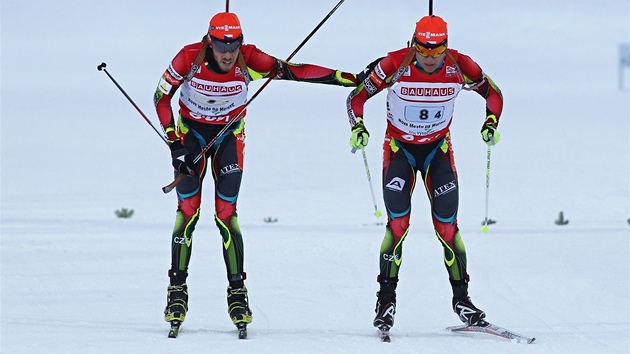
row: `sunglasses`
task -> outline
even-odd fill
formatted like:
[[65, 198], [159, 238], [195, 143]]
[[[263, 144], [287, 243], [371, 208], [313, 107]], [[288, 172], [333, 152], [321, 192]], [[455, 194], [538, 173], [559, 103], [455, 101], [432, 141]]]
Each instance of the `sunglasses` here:
[[236, 40], [230, 41], [223, 41], [213, 37], [209, 37], [211, 38], [210, 43], [212, 47], [220, 53], [224, 53], [233, 52], [239, 49], [243, 41], [242, 37], [238, 37]]
[[418, 43], [415, 43], [414, 46], [417, 52], [420, 56], [427, 57], [431, 57], [436, 58], [443, 54], [446, 51], [447, 47], [446, 45], [442, 45], [434, 48], [427, 48]]

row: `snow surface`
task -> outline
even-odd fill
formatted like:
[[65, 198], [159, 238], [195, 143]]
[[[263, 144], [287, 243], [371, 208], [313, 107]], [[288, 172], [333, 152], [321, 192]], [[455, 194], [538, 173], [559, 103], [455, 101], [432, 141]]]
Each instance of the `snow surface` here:
[[[499, 85], [505, 96], [501, 143], [492, 150], [489, 214], [497, 223], [484, 235], [479, 228], [484, 215], [486, 149], [478, 133], [484, 116], [483, 99], [464, 91], [458, 99], [452, 131], [461, 185], [460, 227], [468, 250], [471, 296], [494, 323], [538, 339], [534, 345], [522, 345], [484, 335], [466, 336], [445, 332], [445, 327], [460, 323], [450, 308], [450, 292], [440, 246], [431, 228], [427, 202], [421, 187], [416, 190], [410, 235], [406, 240], [398, 294], [398, 311], [391, 344], [380, 343], [372, 324], [383, 219], [375, 219], [362, 158], [349, 152], [345, 104], [348, 88], [273, 81], [249, 107], [246, 167], [239, 203], [239, 218], [245, 241], [247, 281], [254, 318], [247, 340], [239, 340], [226, 312], [226, 280], [218, 233], [212, 219], [212, 189], [208, 183], [190, 269], [190, 311], [178, 339], [166, 339], [168, 325], [163, 319], [176, 195], [163, 195], [159, 188], [172, 180], [169, 151], [97, 65], [104, 61], [109, 71], [156, 125], [151, 96], [164, 68], [183, 45], [201, 39], [211, 15], [224, 9], [222, 1], [20, 1], [2, 1], [2, 13], [1, 348], [2, 353], [421, 353], [625, 353], [629, 351], [629, 105], [627, 69], [623, 89], [619, 88], [618, 45], [629, 40], [629, 1], [436, 1], [434, 10], [449, 22], [450, 46], [472, 56]], [[425, 0], [346, 1], [293, 59], [357, 72], [375, 58], [405, 45], [418, 19], [428, 12]], [[234, 1], [229, 6], [242, 19], [246, 41], [277, 57], [287, 57], [338, 1]], [[384, 92], [366, 104], [366, 123], [372, 135], [367, 151], [379, 208], [383, 209], [380, 190], [380, 142], [385, 126]], [[123, 207], [136, 211], [132, 219], [117, 219], [113, 212]], [[561, 210], [570, 223], [564, 227], [553, 224]], [[250, 85], [253, 93], [263, 81]]]

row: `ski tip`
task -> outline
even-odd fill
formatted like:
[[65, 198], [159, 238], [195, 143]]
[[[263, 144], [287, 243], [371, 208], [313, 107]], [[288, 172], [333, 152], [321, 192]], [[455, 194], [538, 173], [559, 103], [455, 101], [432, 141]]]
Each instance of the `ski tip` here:
[[171, 326], [168, 334], [168, 338], [177, 338], [180, 329], [181, 323], [182, 322], [178, 321], [174, 320], [176, 321], [171, 321]]
[[473, 325], [468, 325], [450, 326], [445, 329], [457, 333], [468, 332], [472, 332], [483, 333], [501, 337], [505, 339], [509, 340], [514, 343], [529, 344], [533, 343], [537, 339], [533, 337], [528, 337], [518, 334], [507, 329], [488, 322], [483, 320]]
[[387, 343], [391, 342], [391, 339], [389, 334], [389, 330], [390, 328], [384, 325], [383, 326], [377, 327], [381, 341]]
[[381, 341], [387, 343], [391, 342], [391, 338], [389, 334], [389, 331], [385, 331], [379, 330], [379, 337]]
[[247, 324], [245, 323], [238, 323], [237, 326], [238, 334], [238, 338], [241, 339], [247, 339]]
[[514, 338], [510, 340], [514, 343], [523, 344], [531, 344], [535, 342], [536, 338], [530, 338], [525, 337], [521, 338]]

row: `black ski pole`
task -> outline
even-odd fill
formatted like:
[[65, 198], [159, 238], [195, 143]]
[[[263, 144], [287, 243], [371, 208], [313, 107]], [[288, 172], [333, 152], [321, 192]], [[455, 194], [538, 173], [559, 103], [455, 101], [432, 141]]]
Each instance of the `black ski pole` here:
[[[209, 143], [205, 145], [205, 146], [193, 161], [197, 163], [203, 156], [214, 144], [229, 128], [231, 124], [240, 119], [246, 108], [260, 93], [270, 82], [273, 78], [269, 77], [257, 91], [252, 96], [233, 118], [229, 120], [226, 124]], [[293, 57], [315, 33], [332, 15], [341, 5], [346, 0], [341, 0], [315, 28], [311, 32], [300, 44], [286, 60], [286, 61], [290, 61]], [[186, 176], [183, 174], [179, 174], [176, 179], [166, 186], [161, 189], [164, 193], [168, 193]]]
[[102, 62], [102, 63], [96, 67], [100, 71], [104, 71], [111, 80], [129, 101], [140, 114], [144, 119], [153, 129], [160, 137], [164, 142], [164, 143], [168, 145], [167, 141], [163, 134], [159, 132], [147, 117], [125, 91], [118, 83], [109, 73], [106, 68], [106, 63]]

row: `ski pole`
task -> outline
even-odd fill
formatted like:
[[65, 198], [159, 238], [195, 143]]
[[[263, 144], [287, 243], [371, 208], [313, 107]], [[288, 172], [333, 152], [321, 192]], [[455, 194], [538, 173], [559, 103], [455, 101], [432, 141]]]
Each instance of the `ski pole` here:
[[[366, 172], [368, 181], [370, 188], [373, 204], [375, 211], [374, 215], [378, 218], [382, 216], [382, 212], [380, 210], [379, 211], [377, 206], [373, 188], [371, 181], [371, 176], [369, 171], [369, 167], [366, 155], [365, 148], [363, 148], [362, 151], [363, 158]], [[350, 152], [354, 154], [358, 148], [359, 147], [354, 147]]]
[[486, 183], [485, 206], [485, 217], [481, 229], [483, 233], [487, 233], [489, 230], [488, 226], [489, 222], [488, 216], [489, 194], [490, 172], [491, 152], [491, 148], [492, 147], [488, 146], [487, 151], [486, 177]]
[[168, 145], [167, 141], [163, 134], [159, 132], [147, 117], [131, 98], [106, 69], [106, 64], [107, 63], [103, 62], [96, 67], [100, 71], [104, 71], [106, 74], [116, 86], [123, 94], [140, 114], [144, 119], [153, 129], [160, 137], [164, 142], [164, 143]]
[[368, 162], [366, 155], [365, 149], [361, 149], [362, 151], [363, 159], [365, 167], [368, 183], [370, 187], [371, 195], [374, 208], [375, 211], [374, 214], [377, 218], [382, 216], [382, 212], [378, 209], [372, 184], [371, 179]]
[[[241, 118], [247, 107], [260, 93], [270, 82], [273, 78], [269, 77], [257, 91], [252, 96], [233, 118], [229, 120], [226, 124], [217, 134], [201, 151], [195, 158], [193, 161], [196, 164], [203, 156], [215, 143], [229, 128], [232, 124]], [[293, 57], [315, 33], [332, 15], [341, 5], [346, 0], [340, 0], [337, 4], [328, 14], [311, 32], [300, 44], [286, 60], [286, 61], [290, 61]], [[185, 176], [184, 174], [179, 174], [171, 183], [166, 186], [162, 187], [163, 193], [168, 193], [174, 189], [176, 185], [180, 183]]]

